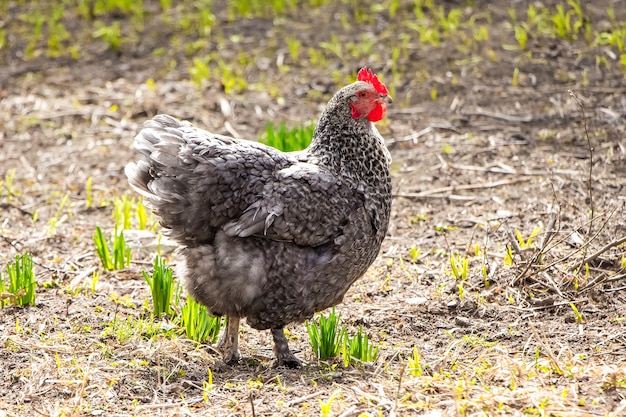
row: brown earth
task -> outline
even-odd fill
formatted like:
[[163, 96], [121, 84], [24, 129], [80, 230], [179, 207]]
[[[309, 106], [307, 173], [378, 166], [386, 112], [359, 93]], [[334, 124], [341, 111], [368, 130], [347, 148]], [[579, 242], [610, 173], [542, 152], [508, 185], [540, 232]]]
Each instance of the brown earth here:
[[[210, 37], [174, 32], [159, 17], [159, 2], [143, 1], [147, 16], [141, 37], [129, 36], [120, 51], [112, 51], [99, 39], [93, 39], [88, 21], [67, 17], [67, 26], [80, 46], [79, 58], [47, 56], [43, 40], [36, 45], [43, 51], [25, 57], [26, 35], [19, 26], [35, 5], [8, 1], [0, 25], [7, 30], [5, 46], [0, 49], [0, 181], [15, 168], [14, 194], [8, 195], [6, 183], [0, 195], [0, 270], [6, 277], [4, 265], [26, 250], [34, 256], [37, 284], [37, 306], [0, 309], [0, 415], [342, 415], [622, 415], [626, 409], [626, 296], [624, 207], [626, 203], [625, 72], [617, 47], [599, 45], [579, 32], [574, 40], [543, 33], [530, 35], [527, 52], [517, 48], [508, 10], [482, 2], [437, 2], [448, 10], [459, 8], [464, 24], [433, 47], [406, 28], [413, 5], [402, 1], [395, 15], [353, 1], [291, 10], [284, 17], [229, 18], [224, 4], [216, 1]], [[128, 270], [103, 273], [91, 239], [96, 225], [111, 231], [113, 198], [131, 194], [122, 169], [134, 157], [131, 141], [146, 118], [165, 112], [218, 133], [257, 139], [267, 120], [295, 125], [315, 119], [326, 100], [363, 65], [370, 65], [393, 90], [395, 104], [379, 127], [392, 153], [395, 197], [390, 231], [378, 260], [337, 307], [351, 332], [361, 325], [381, 350], [376, 363], [345, 368], [341, 362], [319, 362], [312, 353], [304, 325], [290, 327], [291, 347], [307, 365], [299, 370], [271, 369], [271, 337], [243, 325], [241, 331], [242, 364], [226, 367], [206, 346], [195, 346], [167, 322], [157, 320], [156, 331], [137, 329], [137, 323], [150, 317], [150, 294], [140, 272], [149, 269], [155, 251], [134, 241], [133, 262]], [[224, 84], [213, 78], [199, 86], [188, 80], [193, 58], [212, 52], [248, 83], [246, 88], [226, 93]], [[605, 0], [582, 5], [594, 32], [624, 26], [626, 11], [616, 2]], [[342, 46], [373, 40], [368, 57], [329, 53], [333, 39]], [[469, 260], [467, 279], [456, 279], [451, 271], [450, 254]], [[300, 61], [289, 54], [285, 40], [292, 35], [301, 41]], [[114, 335], [129, 317], [135, 332], [123, 341]], [[391, 50], [406, 32], [414, 34], [394, 61]], [[421, 358], [422, 374], [407, 368], [415, 346]], [[490, 31], [487, 41], [466, 40], [481, 25]], [[86, 178], [93, 177], [93, 207], [87, 207]], [[171, 21], [185, 16], [186, 3], [170, 10]], [[312, 63], [310, 47], [324, 51], [325, 62]], [[517, 229], [525, 241], [539, 227], [533, 243], [524, 248], [515, 237]], [[517, 19], [525, 19], [528, 2], [516, 2]], [[99, 19], [127, 22], [124, 14], [109, 13]], [[548, 1], [545, 8], [553, 12], [566, 3]], [[93, 271], [101, 272], [94, 292], [90, 289]], [[318, 26], [329, 14], [335, 17], [322, 32]], [[505, 263], [506, 248], [512, 248], [512, 266]], [[615, 23], [606, 14], [609, 6], [615, 7]], [[418, 260], [411, 259], [411, 247], [419, 249]]]

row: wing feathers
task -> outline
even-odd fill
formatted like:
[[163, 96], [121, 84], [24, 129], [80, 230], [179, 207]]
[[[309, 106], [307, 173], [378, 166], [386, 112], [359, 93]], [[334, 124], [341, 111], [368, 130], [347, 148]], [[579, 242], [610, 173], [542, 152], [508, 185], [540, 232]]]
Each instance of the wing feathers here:
[[160, 115], [147, 122], [135, 140], [135, 148], [143, 154], [142, 159], [127, 166], [125, 171], [132, 187], [145, 196], [171, 237], [185, 243], [192, 241], [201, 242], [213, 239], [217, 230], [222, 229], [229, 236], [249, 237], [253, 236], [282, 241], [291, 241], [300, 245], [319, 246], [338, 238], [353, 212], [363, 206], [362, 193], [349, 186], [330, 172], [324, 170], [315, 164], [306, 162], [306, 154], [284, 153], [257, 143], [238, 140], [213, 134], [165, 115]]

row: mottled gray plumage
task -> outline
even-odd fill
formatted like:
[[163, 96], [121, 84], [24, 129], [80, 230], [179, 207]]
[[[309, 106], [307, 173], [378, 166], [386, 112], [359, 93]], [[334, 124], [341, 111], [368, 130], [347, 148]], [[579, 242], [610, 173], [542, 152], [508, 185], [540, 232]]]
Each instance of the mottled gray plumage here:
[[239, 319], [245, 317], [249, 325], [257, 329], [272, 329], [278, 365], [296, 366], [300, 363], [288, 349], [282, 328], [289, 323], [306, 320], [316, 312], [339, 303], [352, 283], [363, 275], [376, 256], [387, 230], [391, 204], [390, 157], [382, 138], [366, 115], [355, 116], [352, 107], [360, 102], [357, 93], [367, 91], [369, 100], [384, 102], [390, 100], [375, 91], [370, 83], [358, 81], [340, 90], [330, 101], [317, 124], [312, 144], [302, 152], [284, 153], [262, 144], [216, 135], [162, 114], [147, 122], [135, 140], [134, 147], [144, 156], [126, 167], [126, 173], [133, 188], [143, 195], [158, 217], [167, 235], [179, 243], [177, 273], [184, 281], [188, 293], [205, 305], [212, 314], [228, 316], [228, 325], [220, 341], [227, 362], [239, 358], [237, 338]]

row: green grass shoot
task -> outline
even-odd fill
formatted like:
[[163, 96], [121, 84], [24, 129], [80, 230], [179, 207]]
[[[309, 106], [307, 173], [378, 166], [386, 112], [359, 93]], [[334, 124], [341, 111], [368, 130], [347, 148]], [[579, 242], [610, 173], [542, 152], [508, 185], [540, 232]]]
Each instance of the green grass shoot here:
[[119, 270], [127, 268], [130, 264], [131, 258], [131, 248], [126, 245], [123, 231], [114, 231], [110, 240], [106, 239], [100, 227], [98, 226], [93, 237], [94, 242], [96, 246], [96, 252], [101, 261], [104, 269], [109, 271], [114, 270]]
[[115, 228], [117, 229], [121, 228], [123, 230], [131, 229], [132, 225], [132, 211], [134, 200], [134, 198], [124, 195], [120, 198], [116, 198], [114, 201], [113, 217], [115, 222]]
[[143, 277], [149, 285], [151, 290], [153, 305], [153, 313], [156, 318], [164, 314], [169, 316], [172, 312], [171, 305], [174, 292], [174, 282], [172, 269], [168, 267], [163, 259], [157, 255], [155, 258], [153, 266], [153, 272], [150, 276], [144, 271], [142, 271]]
[[10, 262], [6, 265], [8, 276], [8, 287], [0, 274], [0, 295], [2, 298], [0, 301], [0, 306], [12, 304], [20, 306], [31, 305], [35, 305], [35, 292], [36, 284], [34, 276], [32, 259], [30, 253], [26, 253], [22, 255], [16, 255], [14, 262]]
[[209, 315], [205, 307], [191, 297], [187, 297], [186, 303], [183, 306], [181, 312], [181, 321], [187, 337], [192, 340], [202, 343], [208, 342], [212, 343], [216, 343], [222, 324], [222, 318]]
[[361, 363], [374, 362], [378, 356], [379, 348], [371, 344], [367, 334], [363, 332], [361, 325], [356, 334], [351, 338], [346, 332], [342, 347], [342, 354], [344, 362], [344, 366], [347, 367], [353, 362]]
[[423, 373], [423, 367], [422, 367], [420, 355], [416, 347], [413, 348], [412, 356], [408, 358], [409, 372], [411, 376], [420, 377]]
[[266, 131], [258, 141], [285, 152], [298, 151], [307, 148], [312, 139], [315, 127], [313, 123], [299, 127], [288, 129], [283, 122], [279, 126], [274, 126], [270, 121], [266, 125]]
[[144, 204], [143, 203], [143, 199], [139, 198], [136, 205], [136, 211], [137, 223], [138, 227], [140, 230], [144, 230], [147, 228], [148, 220], [148, 212]]
[[145, 230], [154, 222], [150, 215], [148, 210], [145, 206], [142, 198], [134, 199], [136, 198], [125, 195], [121, 197], [116, 197], [113, 203], [113, 212], [112, 214], [116, 229], [127, 230], [133, 228], [133, 219], [136, 219], [136, 228], [140, 230]]
[[93, 205], [93, 196], [92, 191], [93, 177], [89, 176], [86, 182], [86, 207], [90, 209]]
[[[4, 187], [6, 190], [6, 197], [7, 201], [11, 200], [13, 196], [19, 195], [19, 192], [14, 188], [13, 183], [16, 173], [16, 169], [10, 169], [5, 175], [4, 183]], [[2, 190], [2, 181], [0, 181], [0, 193]]]
[[468, 259], [459, 255], [452, 254], [449, 259], [450, 264], [451, 268], [452, 274], [456, 279], [465, 280], [468, 278]]
[[0, 308], [2, 308], [9, 303], [11, 296], [7, 291], [8, 291], [4, 280], [1, 273], [0, 274]]
[[344, 337], [347, 330], [339, 325], [341, 314], [336, 312], [334, 307], [328, 316], [320, 315], [315, 321], [306, 323], [306, 325], [310, 340], [310, 344], [313, 350], [319, 359], [323, 360], [336, 357], [341, 351]]

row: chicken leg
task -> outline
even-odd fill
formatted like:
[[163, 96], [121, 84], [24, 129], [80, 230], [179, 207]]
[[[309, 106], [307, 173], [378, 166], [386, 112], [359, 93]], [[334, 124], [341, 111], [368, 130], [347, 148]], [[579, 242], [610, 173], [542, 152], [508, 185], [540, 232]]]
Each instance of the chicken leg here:
[[238, 347], [239, 326], [240, 318], [232, 316], [226, 316], [226, 326], [221, 335], [217, 345], [218, 350], [222, 353], [224, 363], [230, 364], [238, 362], [240, 358], [240, 353]]
[[301, 364], [300, 360], [290, 351], [287, 340], [284, 333], [284, 329], [282, 327], [278, 328], [272, 328], [271, 330], [274, 343], [274, 348], [275, 358], [274, 367], [285, 366], [289, 368], [299, 368]]

